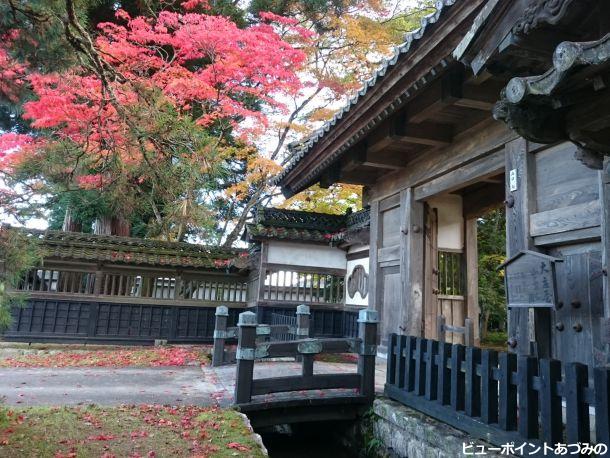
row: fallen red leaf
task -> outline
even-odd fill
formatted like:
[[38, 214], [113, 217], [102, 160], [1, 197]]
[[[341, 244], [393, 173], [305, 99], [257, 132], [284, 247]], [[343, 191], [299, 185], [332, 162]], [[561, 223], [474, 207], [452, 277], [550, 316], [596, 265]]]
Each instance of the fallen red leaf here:
[[236, 442], [231, 442], [227, 444], [227, 448], [234, 449], [241, 451], [249, 451], [250, 449], [250, 447], [244, 445]]

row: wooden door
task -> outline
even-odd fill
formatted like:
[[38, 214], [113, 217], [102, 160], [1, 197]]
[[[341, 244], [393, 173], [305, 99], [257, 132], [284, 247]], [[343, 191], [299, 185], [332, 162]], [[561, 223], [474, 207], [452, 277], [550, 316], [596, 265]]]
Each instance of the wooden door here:
[[380, 338], [382, 347], [386, 347], [389, 333], [404, 333], [404, 327], [401, 321], [401, 286], [400, 255], [401, 241], [400, 222], [401, 214], [400, 195], [396, 194], [380, 201], [377, 206], [377, 223], [376, 232], [373, 236], [376, 240], [376, 256], [370, 258], [375, 262], [374, 268], [376, 272], [375, 281], [377, 286], [375, 300], [380, 317]]
[[423, 204], [414, 200], [412, 189], [406, 189], [399, 193], [371, 204], [371, 231], [370, 270], [372, 274], [370, 296], [371, 304], [380, 313], [380, 339], [382, 348], [387, 345], [389, 333], [405, 334], [419, 336], [422, 331], [423, 288], [424, 240]]

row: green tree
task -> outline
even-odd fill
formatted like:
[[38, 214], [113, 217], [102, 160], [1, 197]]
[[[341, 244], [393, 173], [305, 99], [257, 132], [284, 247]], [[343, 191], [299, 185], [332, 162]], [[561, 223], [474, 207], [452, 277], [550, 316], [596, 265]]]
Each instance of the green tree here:
[[504, 277], [504, 272], [497, 268], [506, 260], [506, 232], [505, 211], [503, 207], [491, 211], [479, 219], [477, 224], [478, 234], [478, 261], [479, 283], [479, 304], [482, 314], [481, 336], [483, 340], [490, 330], [504, 331], [506, 327], [507, 312], [506, 307]]
[[14, 306], [19, 306], [23, 304], [25, 296], [14, 293], [11, 289], [16, 288], [25, 273], [39, 264], [43, 254], [37, 243], [34, 239], [28, 237], [19, 231], [0, 226], [0, 332], [6, 329], [11, 323], [11, 308]]

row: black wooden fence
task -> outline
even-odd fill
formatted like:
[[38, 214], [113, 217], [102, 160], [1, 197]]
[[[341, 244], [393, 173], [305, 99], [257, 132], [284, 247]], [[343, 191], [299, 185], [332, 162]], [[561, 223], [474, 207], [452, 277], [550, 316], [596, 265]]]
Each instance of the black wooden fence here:
[[[3, 335], [4, 340], [21, 341], [91, 343], [153, 344], [155, 340], [165, 340], [176, 343], [199, 343], [212, 341], [215, 323], [215, 307], [199, 307], [193, 306], [130, 304], [99, 301], [47, 299], [28, 299], [23, 306], [12, 307], [12, 324]], [[234, 325], [237, 321], [237, 316], [244, 309], [238, 308], [229, 308], [229, 325]]]
[[[434, 340], [391, 334], [387, 365], [386, 395], [393, 399], [495, 445], [525, 442], [542, 445], [593, 443], [610, 445], [610, 367], [590, 368], [582, 363], [563, 363], [557, 360], [541, 359], [456, 344], [442, 343]], [[591, 433], [591, 418], [595, 418], [595, 431]]]
[[[115, 343], [124, 344], [152, 344], [156, 340], [165, 340], [176, 343], [208, 343], [213, 341], [216, 307], [211, 305], [179, 305], [170, 300], [158, 300], [153, 304], [117, 301], [111, 301], [103, 297], [97, 299], [50, 297], [39, 298], [29, 297], [23, 305], [12, 307], [12, 324], [1, 336], [6, 340], [32, 342]], [[312, 314], [312, 337], [358, 337], [357, 312], [334, 309], [327, 310], [313, 309]], [[294, 319], [295, 307], [265, 307], [256, 307], [261, 323], [273, 323], [273, 315], [283, 315]], [[234, 304], [229, 308], [228, 327], [235, 326], [238, 314], [245, 309]]]

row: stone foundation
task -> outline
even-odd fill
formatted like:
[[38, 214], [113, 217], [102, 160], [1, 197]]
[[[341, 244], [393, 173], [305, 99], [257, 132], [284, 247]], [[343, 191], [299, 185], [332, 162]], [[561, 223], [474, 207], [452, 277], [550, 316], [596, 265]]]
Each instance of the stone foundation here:
[[475, 445], [472, 451], [476, 451], [476, 445], [485, 445], [486, 457], [503, 456], [496, 452], [487, 451], [490, 445], [484, 442], [475, 440], [467, 434], [417, 411], [404, 406], [397, 402], [384, 398], [379, 398], [374, 401], [372, 421], [372, 434], [380, 446], [378, 451], [380, 456], [408, 458], [450, 458], [475, 455], [463, 455], [463, 443]]

